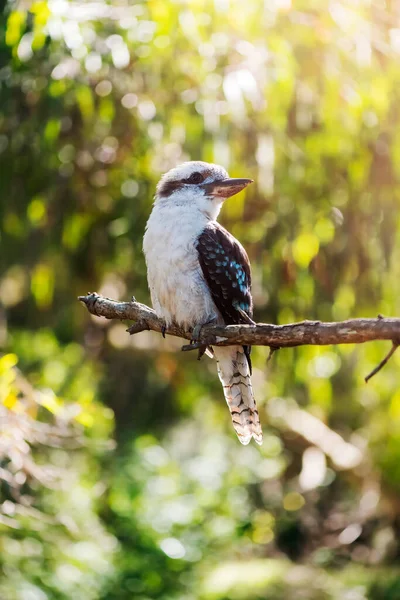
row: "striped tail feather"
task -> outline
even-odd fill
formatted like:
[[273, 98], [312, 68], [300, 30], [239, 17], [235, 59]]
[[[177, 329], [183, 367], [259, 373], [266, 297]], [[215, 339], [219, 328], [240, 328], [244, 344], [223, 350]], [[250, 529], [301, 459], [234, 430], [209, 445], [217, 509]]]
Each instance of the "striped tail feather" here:
[[256, 442], [261, 445], [263, 436], [256, 404], [253, 393], [250, 375], [250, 371], [244, 350], [241, 346], [233, 346], [229, 347], [214, 347], [214, 355], [218, 364], [218, 372], [220, 380], [223, 386], [225, 398], [231, 413], [233, 426], [241, 443], [247, 445], [253, 437]]

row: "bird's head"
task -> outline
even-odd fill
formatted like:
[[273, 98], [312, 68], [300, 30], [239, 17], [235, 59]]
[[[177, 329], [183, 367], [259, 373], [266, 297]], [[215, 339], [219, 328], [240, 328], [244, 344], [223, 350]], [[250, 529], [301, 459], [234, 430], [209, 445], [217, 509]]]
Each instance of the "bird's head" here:
[[172, 169], [163, 175], [157, 186], [155, 199], [156, 203], [173, 206], [191, 206], [195, 207], [212, 219], [216, 218], [224, 200], [238, 193], [254, 180], [244, 178], [230, 178], [226, 170], [219, 165], [198, 161], [184, 163]]

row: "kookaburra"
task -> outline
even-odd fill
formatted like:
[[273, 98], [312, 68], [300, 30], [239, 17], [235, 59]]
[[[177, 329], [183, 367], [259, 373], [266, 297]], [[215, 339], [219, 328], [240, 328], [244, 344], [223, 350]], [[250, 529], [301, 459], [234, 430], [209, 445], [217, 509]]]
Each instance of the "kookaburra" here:
[[[147, 223], [143, 246], [147, 266], [148, 280], [153, 306], [158, 315], [165, 320], [166, 327], [174, 322], [188, 331], [199, 331], [202, 325], [212, 322], [226, 325], [252, 322], [251, 272], [248, 256], [241, 244], [225, 229], [216, 220], [224, 201], [244, 189], [253, 180], [231, 178], [223, 167], [198, 161], [184, 163], [165, 174], [157, 185], [153, 209]], [[248, 444], [253, 436], [257, 443], [262, 444], [262, 432], [250, 377], [251, 373], [250, 346], [233, 346], [221, 347], [215, 346], [213, 350], [226, 401], [230, 410], [234, 428], [242, 444]]]

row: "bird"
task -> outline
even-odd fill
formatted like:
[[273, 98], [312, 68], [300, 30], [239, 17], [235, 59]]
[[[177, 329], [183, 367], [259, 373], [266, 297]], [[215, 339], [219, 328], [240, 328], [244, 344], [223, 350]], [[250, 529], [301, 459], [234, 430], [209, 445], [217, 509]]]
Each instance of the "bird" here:
[[[194, 339], [204, 325], [211, 323], [223, 325], [252, 323], [253, 304], [251, 292], [251, 267], [247, 253], [239, 241], [216, 221], [223, 203], [253, 182], [250, 178], [231, 178], [222, 166], [201, 161], [189, 161], [174, 167], [162, 176], [157, 185], [152, 210], [147, 222], [143, 242], [143, 248], [147, 269], [147, 278], [153, 307], [159, 317], [163, 319], [166, 328], [173, 323], [192, 333]], [[207, 351], [217, 362], [217, 370], [231, 415], [233, 426], [241, 443], [247, 445], [253, 438], [258, 444], [262, 444], [262, 430], [251, 381], [252, 368], [250, 354], [251, 346], [215, 346]]]

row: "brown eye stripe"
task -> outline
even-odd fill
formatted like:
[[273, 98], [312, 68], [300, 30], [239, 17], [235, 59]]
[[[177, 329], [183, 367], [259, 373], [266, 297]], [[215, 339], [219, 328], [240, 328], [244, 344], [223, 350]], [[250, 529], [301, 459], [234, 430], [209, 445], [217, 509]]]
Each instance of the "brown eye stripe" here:
[[184, 184], [182, 181], [173, 180], [171, 181], [162, 181], [158, 184], [157, 189], [157, 193], [159, 197], [165, 197], [169, 196], [176, 191], [182, 188]]

